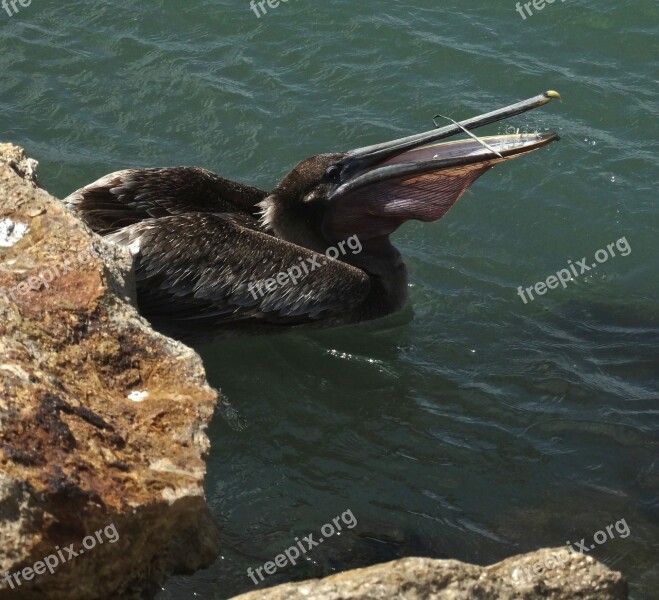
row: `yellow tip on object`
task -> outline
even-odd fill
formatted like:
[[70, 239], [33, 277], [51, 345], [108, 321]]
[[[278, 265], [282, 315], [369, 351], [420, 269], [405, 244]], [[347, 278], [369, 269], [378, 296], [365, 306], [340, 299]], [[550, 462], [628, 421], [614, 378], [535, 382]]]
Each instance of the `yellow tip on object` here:
[[561, 98], [560, 94], [556, 91], [552, 90], [547, 90], [549, 91], [545, 92], [545, 95], [550, 98], [554, 98], [561, 99]]

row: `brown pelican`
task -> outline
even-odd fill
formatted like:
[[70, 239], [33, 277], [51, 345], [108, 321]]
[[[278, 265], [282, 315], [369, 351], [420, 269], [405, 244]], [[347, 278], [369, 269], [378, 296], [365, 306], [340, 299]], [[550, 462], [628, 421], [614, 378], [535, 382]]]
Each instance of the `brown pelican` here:
[[[532, 98], [464, 121], [405, 138], [350, 151], [316, 155], [300, 162], [270, 193], [226, 179], [197, 167], [130, 169], [109, 174], [66, 197], [65, 201], [94, 231], [130, 249], [133, 255], [139, 311], [161, 332], [186, 340], [198, 341], [224, 333], [281, 331], [303, 326], [334, 326], [378, 318], [401, 309], [407, 301], [407, 270], [399, 252], [391, 244], [388, 236], [407, 220], [434, 221], [441, 218], [475, 180], [494, 165], [535, 150], [559, 138], [556, 134], [517, 134], [478, 138], [468, 131], [531, 110], [560, 96], [551, 91]], [[465, 131], [471, 137], [450, 142], [437, 142]]]

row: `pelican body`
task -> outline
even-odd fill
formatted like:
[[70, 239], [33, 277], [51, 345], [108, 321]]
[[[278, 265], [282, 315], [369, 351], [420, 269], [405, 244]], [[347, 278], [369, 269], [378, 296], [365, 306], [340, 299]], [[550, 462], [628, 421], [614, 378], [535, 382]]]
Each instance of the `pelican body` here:
[[494, 165], [536, 150], [559, 138], [556, 134], [521, 134], [462, 139], [445, 143], [440, 140], [534, 109], [559, 96], [555, 91], [452, 125], [397, 140], [344, 152], [321, 154], [300, 161], [271, 192], [235, 182], [198, 167], [131, 169], [112, 173], [72, 193], [64, 201], [92, 230], [129, 249], [133, 256], [138, 308], [158, 331], [186, 341], [204, 341], [224, 333], [268, 333], [302, 327], [337, 326], [383, 317], [402, 308], [408, 300], [408, 275], [404, 261], [388, 237], [407, 220], [435, 221], [443, 217], [472, 183]]

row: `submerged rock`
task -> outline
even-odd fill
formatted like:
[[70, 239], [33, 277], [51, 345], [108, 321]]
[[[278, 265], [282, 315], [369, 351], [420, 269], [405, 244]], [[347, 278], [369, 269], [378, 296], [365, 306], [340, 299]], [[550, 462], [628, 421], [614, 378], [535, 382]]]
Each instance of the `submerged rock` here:
[[348, 571], [325, 578], [281, 585], [240, 595], [232, 600], [389, 600], [393, 599], [412, 600], [472, 600], [477, 598], [493, 600], [624, 600], [628, 598], [626, 584], [619, 573], [612, 571], [591, 557], [562, 548], [540, 550], [528, 554], [515, 556], [485, 568], [453, 560], [440, 560], [425, 558], [406, 558], [365, 568]]
[[126, 597], [155, 588], [169, 572], [190, 572], [214, 562], [220, 548], [217, 531], [203, 496], [204, 457], [209, 445], [205, 430], [215, 408], [216, 394], [207, 383], [200, 358], [189, 348], [154, 332], [131, 305], [130, 256], [88, 231], [60, 202], [36, 186], [35, 163], [12, 145], [0, 146], [0, 598], [89, 600]]

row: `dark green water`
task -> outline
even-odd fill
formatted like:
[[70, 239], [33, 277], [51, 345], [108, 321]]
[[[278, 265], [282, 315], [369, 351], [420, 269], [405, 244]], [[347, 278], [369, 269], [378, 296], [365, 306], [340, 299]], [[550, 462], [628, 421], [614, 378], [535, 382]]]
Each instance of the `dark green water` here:
[[[593, 548], [592, 555], [628, 576], [634, 600], [659, 598], [659, 284], [657, 184], [658, 147], [659, 5], [653, 0], [555, 2], [523, 21], [511, 0], [462, 2], [290, 1], [257, 19], [246, 0], [73, 2], [35, 1], [11, 17], [0, 11], [0, 132], [3, 140], [19, 144], [40, 161], [41, 184], [60, 197], [108, 172], [124, 167], [195, 164], [269, 189], [301, 158], [323, 151], [342, 150], [428, 129], [435, 112], [463, 118], [554, 88], [564, 100], [489, 130], [557, 130], [563, 141], [486, 174], [442, 221], [432, 224], [408, 223], [394, 237], [410, 268], [413, 309], [380, 322], [325, 332], [221, 341], [201, 349], [212, 384], [219, 386], [248, 426], [234, 430], [219, 414], [212, 426], [207, 493], [225, 539], [222, 555], [207, 571], [169, 581], [159, 599], [222, 598], [254, 588], [246, 574], [305, 536], [350, 508], [359, 524], [315, 548], [302, 564], [267, 578], [268, 585], [407, 555], [447, 556], [484, 565], [522, 551], [579, 541], [623, 519], [630, 531]], [[581, 259], [624, 237], [630, 250], [525, 305], [516, 292]]]

